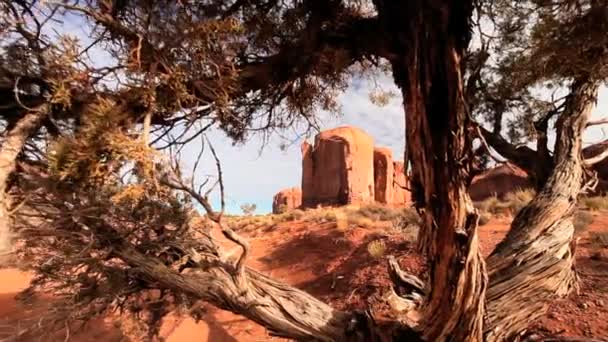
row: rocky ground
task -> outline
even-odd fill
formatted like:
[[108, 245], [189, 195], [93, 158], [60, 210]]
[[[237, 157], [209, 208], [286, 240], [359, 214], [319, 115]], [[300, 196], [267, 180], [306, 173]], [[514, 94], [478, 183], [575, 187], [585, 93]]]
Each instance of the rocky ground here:
[[[250, 265], [284, 281], [304, 289], [339, 308], [358, 308], [371, 307], [379, 312], [383, 310], [382, 299], [389, 285], [386, 269], [386, 256], [391, 254], [397, 257], [403, 269], [415, 273], [424, 272], [423, 262], [415, 253], [412, 231], [398, 232], [390, 222], [374, 224], [373, 220], [358, 220], [348, 223], [341, 222], [340, 217], [328, 213], [314, 216], [296, 215], [281, 223], [265, 218], [237, 224], [243, 234], [249, 238], [253, 253], [248, 261]], [[547, 316], [534, 323], [535, 329], [565, 336], [608, 337], [608, 261], [607, 248], [597, 238], [602, 232], [608, 234], [608, 213], [592, 212], [593, 222], [578, 233], [581, 238], [577, 252], [577, 267], [580, 277], [580, 292], [552, 304]], [[269, 336], [264, 329], [241, 317], [209, 307], [206, 312], [204, 321], [196, 323], [192, 319], [173, 316], [166, 321], [160, 332], [167, 341], [211, 341], [215, 342], [254, 341], [279, 341], [280, 339]], [[0, 275], [0, 342], [5, 336], [1, 335], [36, 317], [36, 313], [44, 309], [44, 303], [26, 307], [14, 299], [16, 293], [27, 285], [30, 276], [15, 270], [1, 270]], [[127, 341], [122, 332], [125, 326], [123, 321], [114, 317], [93, 322], [80, 332], [71, 328], [70, 341]], [[494, 217], [479, 230], [483, 253], [487, 255], [506, 233], [510, 221], [509, 217]], [[54, 336], [40, 336], [41, 341], [64, 341], [65, 334]]]

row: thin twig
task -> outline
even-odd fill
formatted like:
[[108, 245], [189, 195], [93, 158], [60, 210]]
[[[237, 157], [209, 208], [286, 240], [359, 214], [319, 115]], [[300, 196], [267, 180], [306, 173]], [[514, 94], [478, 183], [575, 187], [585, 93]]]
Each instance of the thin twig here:
[[592, 157], [588, 158], [584, 160], [584, 164], [587, 166], [592, 166], [602, 161], [608, 157], [608, 147], [606, 147], [603, 151], [596, 155]]
[[479, 125], [476, 125], [475, 129], [482, 145], [486, 150], [488, 154], [492, 159], [498, 163], [504, 163], [504, 161], [497, 158], [491, 153], [491, 150], [480, 129]]
[[15, 81], [14, 88], [15, 89], [13, 89], [16, 102], [23, 108], [29, 111], [31, 111], [33, 112], [38, 110], [29, 107], [22, 103], [21, 99], [20, 101], [19, 93], [20, 91], [18, 86], [19, 84], [20, 77], [17, 77]]
[[603, 118], [596, 120], [587, 122], [586, 127], [589, 127], [597, 125], [608, 124], [608, 118]]

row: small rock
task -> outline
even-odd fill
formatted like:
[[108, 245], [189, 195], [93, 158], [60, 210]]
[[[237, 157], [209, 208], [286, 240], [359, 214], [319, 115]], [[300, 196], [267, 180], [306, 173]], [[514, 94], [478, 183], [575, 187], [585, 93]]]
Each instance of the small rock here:
[[595, 303], [598, 307], [604, 307], [605, 305], [604, 301], [600, 299], [597, 299]]
[[583, 302], [584, 303], [579, 303], [579, 307], [583, 309], [587, 309], [588, 308], [588, 304]]

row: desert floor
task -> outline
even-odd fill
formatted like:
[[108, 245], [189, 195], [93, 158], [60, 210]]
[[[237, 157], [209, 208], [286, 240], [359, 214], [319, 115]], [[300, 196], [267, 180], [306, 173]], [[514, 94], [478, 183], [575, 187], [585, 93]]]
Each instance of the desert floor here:
[[[248, 264], [274, 277], [301, 288], [339, 308], [354, 308], [375, 307], [381, 310], [382, 297], [389, 285], [384, 256], [373, 257], [368, 250], [368, 244], [375, 240], [382, 240], [386, 248], [384, 255], [395, 254], [404, 270], [420, 274], [424, 269], [423, 261], [416, 255], [411, 234], [401, 234], [384, 226], [361, 226], [338, 227], [336, 222], [310, 221], [295, 220], [266, 226], [244, 226], [241, 233], [249, 238], [253, 251]], [[554, 302], [546, 316], [534, 324], [534, 328], [565, 336], [608, 337], [608, 249], [595, 241], [598, 233], [608, 233], [608, 213], [593, 212], [593, 222], [578, 234], [581, 238], [576, 252], [577, 268], [580, 278], [580, 292]], [[210, 341], [217, 342], [248, 341], [277, 341], [281, 339], [269, 336], [265, 329], [246, 319], [208, 306], [204, 320], [196, 324], [192, 319], [172, 316], [165, 320], [160, 334], [167, 341]], [[16, 300], [14, 295], [27, 286], [31, 276], [15, 269], [0, 270], [0, 341], [23, 325], [34, 320], [48, 302], [42, 301], [27, 306]], [[109, 317], [89, 323], [83, 330], [70, 329], [70, 341], [126, 341], [131, 340], [124, 336], [120, 317]], [[483, 253], [487, 255], [506, 233], [511, 219], [507, 217], [495, 217], [479, 229]], [[65, 331], [57, 335], [40, 337], [40, 341], [65, 341]]]

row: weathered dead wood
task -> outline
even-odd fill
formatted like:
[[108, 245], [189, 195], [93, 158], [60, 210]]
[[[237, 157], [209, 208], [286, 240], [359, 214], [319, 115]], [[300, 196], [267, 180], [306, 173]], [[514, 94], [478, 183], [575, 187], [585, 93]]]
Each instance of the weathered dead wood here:
[[587, 166], [592, 166], [608, 158], [608, 147], [604, 149], [604, 150], [597, 154], [584, 160], [584, 164]]
[[426, 288], [426, 284], [416, 276], [405, 272], [401, 269], [395, 257], [391, 255], [388, 258], [388, 267], [389, 275], [392, 281], [397, 293], [402, 296], [409, 294], [416, 293], [420, 295], [425, 295], [428, 293], [428, 289]]
[[4, 138], [0, 147], [0, 256], [10, 252], [12, 247], [11, 239], [10, 215], [9, 211], [10, 199], [7, 193], [8, 180], [15, 169], [17, 157], [22, 150], [27, 140], [39, 127], [45, 116], [45, 112], [39, 108], [26, 114], [9, 130]]
[[249, 268], [245, 269], [245, 283], [236, 281], [232, 264], [216, 256], [191, 254], [189, 258], [195, 262], [196, 267], [188, 269], [184, 274], [171, 269], [159, 261], [140, 253], [126, 245], [115, 246], [115, 254], [137, 270], [144, 278], [157, 283], [160, 287], [176, 290], [210, 303], [218, 307], [246, 317], [270, 330], [276, 335], [299, 340], [344, 341], [348, 340], [348, 328], [354, 318], [354, 315], [336, 310], [306, 293], [293, 287], [273, 280]]

